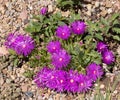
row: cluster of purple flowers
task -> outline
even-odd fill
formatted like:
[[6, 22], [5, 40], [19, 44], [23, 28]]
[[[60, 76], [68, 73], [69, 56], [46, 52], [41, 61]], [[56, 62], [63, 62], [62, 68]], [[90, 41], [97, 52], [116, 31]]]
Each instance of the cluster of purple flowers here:
[[72, 32], [75, 34], [80, 35], [78, 34], [83, 34], [84, 33], [86, 28], [86, 24], [84, 22], [80, 21], [74, 21], [73, 24], [72, 22], [70, 26], [65, 25], [59, 26], [56, 30], [56, 36], [64, 40], [69, 38]]
[[67, 51], [62, 48], [60, 42], [58, 41], [52, 41], [48, 43], [47, 48], [48, 51], [51, 55], [52, 63], [55, 67], [55, 68], [59, 69], [60, 68], [65, 67], [69, 64], [71, 57], [67, 52]]
[[102, 59], [104, 63], [109, 64], [113, 63], [115, 60], [115, 58], [113, 52], [109, 50], [107, 45], [106, 44], [102, 42], [98, 42], [97, 45], [97, 47], [98, 53], [99, 51], [102, 55]]
[[5, 44], [7, 48], [12, 49], [15, 51], [16, 51], [17, 54], [26, 56], [29, 55], [34, 48], [35, 46], [34, 42], [31, 37], [27, 35], [23, 35], [18, 33], [11, 33], [7, 36]]
[[76, 71], [70, 70], [69, 72], [62, 70], [55, 69], [51, 69], [46, 67], [43, 67], [43, 69], [39, 71], [35, 77], [34, 76], [34, 81], [37, 85], [38, 87], [42, 87], [42, 88], [46, 87], [57, 91], [60, 92], [65, 92], [65, 91], [74, 93], [79, 92], [77, 93], [86, 92], [93, 86], [94, 81], [95, 81], [103, 75], [103, 70], [101, 66], [96, 64], [97, 63], [91, 63], [93, 64], [88, 65], [86, 69], [86, 75], [84, 74], [80, 74]]

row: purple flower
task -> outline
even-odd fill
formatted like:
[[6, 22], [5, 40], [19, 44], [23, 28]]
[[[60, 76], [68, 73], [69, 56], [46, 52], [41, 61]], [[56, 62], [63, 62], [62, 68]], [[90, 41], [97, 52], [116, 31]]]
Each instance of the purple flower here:
[[31, 52], [34, 48], [35, 47], [34, 42], [31, 37], [27, 35], [23, 35], [19, 33], [12, 33], [10, 34], [9, 34], [6, 40], [5, 44], [7, 47], [8, 48], [15, 50], [17, 54], [18, 54], [26, 56], [31, 53]]
[[16, 41], [17, 36], [18, 37], [17, 33], [13, 34], [15, 33], [10, 33], [7, 37], [5, 43], [6, 47], [12, 49], [14, 48]]
[[68, 39], [69, 38], [71, 34], [71, 30], [70, 29], [67, 25], [62, 25], [64, 26], [59, 26], [56, 31], [56, 36], [62, 39]]
[[48, 52], [52, 54], [55, 53], [59, 52], [61, 48], [61, 45], [59, 41], [52, 41], [48, 43], [47, 48]]
[[80, 21], [74, 21], [71, 25], [72, 30], [74, 34], [79, 34], [77, 35], [82, 34], [86, 31], [85, 30], [86, 26], [84, 22]]
[[56, 85], [57, 86], [56, 89], [58, 92], [62, 92], [66, 90], [65, 89], [67, 82], [66, 78], [67, 76], [67, 72], [66, 72], [62, 70], [58, 70], [56, 71], [55, 69], [55, 75], [57, 79], [56, 82], [57, 80]]
[[78, 92], [78, 86], [79, 88], [78, 79], [79, 79], [78, 76], [79, 75], [78, 72], [76, 72], [72, 70], [71, 69], [68, 73], [67, 79], [67, 83], [65, 89], [66, 90], [68, 91], [66, 92], [71, 92], [75, 93]]
[[102, 76], [104, 72], [103, 71], [102, 67], [101, 66], [96, 64], [97, 63], [91, 63], [91, 64], [87, 66], [86, 70], [87, 74], [88, 77], [94, 81], [95, 81]]
[[43, 67], [36, 75], [34, 78], [34, 81], [38, 87], [43, 87], [41, 88], [46, 87], [46, 82], [47, 84], [48, 78], [49, 76], [52, 71], [52, 70], [47, 67]]
[[41, 7], [40, 13], [41, 15], [45, 15], [46, 14], [48, 9], [46, 8], [48, 7], [43, 7], [42, 9]]
[[26, 35], [20, 35], [22, 34], [18, 35], [18, 37], [16, 39], [15, 48], [14, 49], [18, 54], [26, 56], [29, 55], [34, 48], [35, 46], [34, 42], [30, 36]]
[[91, 88], [93, 84], [92, 85], [92, 81], [93, 80], [89, 79], [89, 77], [83, 74], [81, 74], [78, 76], [79, 78], [78, 82], [79, 84], [78, 92], [86, 92]]
[[104, 63], [109, 64], [110, 64], [115, 61], [115, 59], [114, 55], [111, 51], [107, 50], [103, 52], [102, 55], [102, 59]]
[[56, 68], [60, 68], [65, 67], [69, 64], [71, 57], [65, 50], [61, 50], [57, 53], [54, 53], [52, 56], [52, 63]]
[[107, 49], [107, 45], [106, 44], [102, 42], [98, 42], [97, 44], [97, 48], [98, 52], [102, 52]]

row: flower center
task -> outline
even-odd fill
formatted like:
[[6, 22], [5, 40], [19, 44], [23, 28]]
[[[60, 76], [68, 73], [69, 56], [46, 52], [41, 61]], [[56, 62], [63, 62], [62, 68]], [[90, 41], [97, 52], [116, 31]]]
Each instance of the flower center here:
[[77, 32], [78, 31], [81, 29], [77, 28]]
[[108, 56], [104, 57], [108, 60], [111, 58], [109, 54]]
[[51, 76], [51, 79], [55, 78], [53, 77], [55, 76]]
[[96, 71], [94, 69], [93, 74], [96, 74]]
[[83, 84], [85, 83], [80, 83], [81, 86], [85, 85]]
[[59, 61], [62, 61], [64, 59], [60, 58], [59, 57]]
[[22, 47], [25, 48], [26, 46], [24, 43]]
[[63, 31], [62, 35], [64, 36], [65, 34]]
[[53, 47], [53, 50], [57, 49], [55, 48], [57, 47]]
[[72, 79], [69, 81], [72, 83], [75, 81]]
[[63, 80], [60, 80], [61, 83], [63, 83]]

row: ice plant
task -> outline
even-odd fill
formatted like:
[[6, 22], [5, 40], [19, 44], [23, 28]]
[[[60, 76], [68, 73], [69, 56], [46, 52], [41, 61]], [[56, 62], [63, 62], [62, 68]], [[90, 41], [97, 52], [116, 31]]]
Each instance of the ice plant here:
[[109, 64], [113, 63], [115, 60], [114, 53], [113, 55], [112, 51], [107, 50], [103, 52], [102, 55], [102, 59], [104, 63]]
[[74, 34], [79, 34], [77, 35], [82, 34], [86, 31], [85, 30], [86, 26], [84, 22], [80, 21], [74, 21], [71, 25], [72, 31]]
[[59, 26], [56, 30], [56, 36], [62, 39], [68, 39], [69, 38], [71, 34], [71, 30], [70, 29], [67, 25], [62, 25], [64, 26]]
[[55, 70], [56, 81], [57, 81], [55, 85], [57, 86], [56, 89], [58, 92], [62, 92], [65, 91], [66, 83], [67, 85], [67, 79], [66, 81], [67, 77], [67, 72], [63, 70]]
[[59, 52], [61, 49], [61, 45], [59, 41], [50, 41], [47, 46], [47, 51], [52, 54], [55, 53]]
[[76, 72], [72, 70], [71, 69], [68, 73], [67, 79], [67, 83], [65, 89], [66, 91], [74, 93], [78, 92], [78, 86], [79, 88], [78, 79], [79, 79], [78, 76], [79, 75], [78, 72]]
[[17, 36], [18, 37], [17, 33], [10, 33], [7, 37], [5, 43], [6, 47], [12, 49], [14, 49], [16, 41]]
[[45, 15], [46, 14], [48, 9], [46, 8], [48, 7], [43, 7], [42, 9], [41, 7], [40, 13], [41, 15]]
[[31, 37], [27, 35], [23, 35], [19, 33], [13, 33], [9, 34], [6, 40], [5, 45], [9, 48], [14, 50], [15, 51], [17, 52], [15, 53], [26, 56], [31, 53], [31, 52], [34, 48], [35, 46], [34, 42]]
[[34, 48], [35, 47], [34, 40], [31, 40], [33, 39], [29, 36], [27, 35], [23, 35], [22, 34], [18, 35], [18, 37], [16, 39], [15, 48], [14, 49], [17, 53], [18, 54], [26, 56], [28, 56]]
[[59, 69], [60, 68], [65, 67], [70, 63], [71, 57], [65, 50], [60, 50], [58, 53], [54, 53], [51, 58], [52, 59], [52, 63], [55, 67]]
[[103, 71], [102, 67], [99, 65], [95, 63], [91, 63], [91, 64], [87, 66], [86, 71], [88, 77], [94, 81], [95, 81], [102, 76], [104, 72]]
[[102, 52], [107, 49], [107, 45], [103, 42], [98, 42], [97, 44], [97, 48], [98, 52]]
[[46, 87], [46, 84], [48, 80], [49, 74], [53, 71], [51, 69], [47, 67], [43, 67], [36, 75], [34, 78], [34, 81], [38, 87], [43, 87], [41, 88]]
[[91, 88], [93, 84], [92, 85], [92, 80], [87, 76], [83, 74], [79, 74], [78, 79], [79, 77], [78, 81], [79, 87], [78, 88], [78, 92], [86, 92]]

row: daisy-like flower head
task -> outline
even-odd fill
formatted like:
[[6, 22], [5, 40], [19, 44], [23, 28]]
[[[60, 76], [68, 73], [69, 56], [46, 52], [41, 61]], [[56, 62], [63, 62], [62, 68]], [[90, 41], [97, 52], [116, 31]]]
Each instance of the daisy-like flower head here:
[[46, 8], [48, 7], [43, 7], [42, 9], [41, 7], [40, 13], [41, 15], [45, 15], [46, 14], [48, 9]]
[[70, 29], [67, 25], [62, 25], [64, 26], [59, 26], [56, 30], [56, 36], [62, 39], [64, 39], [64, 40], [69, 38], [71, 34], [71, 30]]
[[7, 37], [5, 42], [5, 46], [10, 49], [14, 49], [16, 41], [17, 36], [18, 37], [17, 33], [13, 34], [15, 33], [10, 33]]
[[52, 41], [48, 43], [47, 48], [48, 52], [52, 54], [55, 53], [59, 52], [61, 48], [61, 45], [59, 41]]
[[111, 51], [107, 50], [103, 52], [102, 55], [102, 59], [104, 63], [109, 64], [113, 63], [115, 60], [115, 59], [114, 55]]
[[21, 34], [17, 36], [15, 45], [14, 49], [16, 52], [18, 54], [26, 56], [29, 55], [34, 48], [35, 46], [34, 42], [30, 36], [26, 35], [21, 35]]
[[56, 87], [57, 85], [56, 89], [58, 92], [62, 92], [66, 90], [65, 89], [67, 82], [67, 72], [63, 70], [57, 70], [56, 72], [55, 70], [56, 79], [57, 77], [57, 82]]
[[79, 85], [78, 92], [86, 92], [91, 88], [93, 84], [92, 85], [92, 80], [88, 78], [89, 77], [83, 74], [79, 74], [78, 78], [79, 76], [79, 82], [78, 80]]
[[71, 57], [65, 50], [61, 50], [58, 52], [53, 54], [52, 57], [52, 63], [55, 67], [59, 69], [60, 68], [65, 67], [70, 63]]
[[96, 64], [97, 63], [91, 63], [91, 64], [87, 66], [86, 70], [87, 74], [88, 77], [94, 81], [95, 81], [102, 76], [104, 72], [103, 71], [102, 67], [101, 66]]
[[34, 81], [38, 87], [43, 87], [41, 88], [46, 87], [46, 84], [48, 80], [49, 74], [53, 71], [47, 67], [43, 67], [36, 75], [34, 78]]
[[107, 45], [106, 44], [102, 42], [98, 42], [97, 44], [97, 48], [98, 52], [102, 52], [106, 50], [107, 49]]
[[67, 92], [71, 92], [74, 93], [78, 92], [79, 83], [78, 85], [79, 78], [78, 76], [79, 76], [78, 72], [76, 72], [72, 70], [71, 69], [68, 73], [67, 79], [67, 83], [65, 89]]
[[71, 25], [72, 30], [74, 34], [79, 34], [77, 35], [82, 34], [85, 32], [86, 26], [84, 22], [80, 21], [74, 21]]
[[57, 70], [52, 70], [54, 71], [50, 71], [52, 72], [48, 75], [46, 83], [46, 87], [47, 87], [54, 90], [57, 88], [57, 80], [58, 82], [57, 78], [56, 73], [57, 75], [56, 71], [57, 73]]

